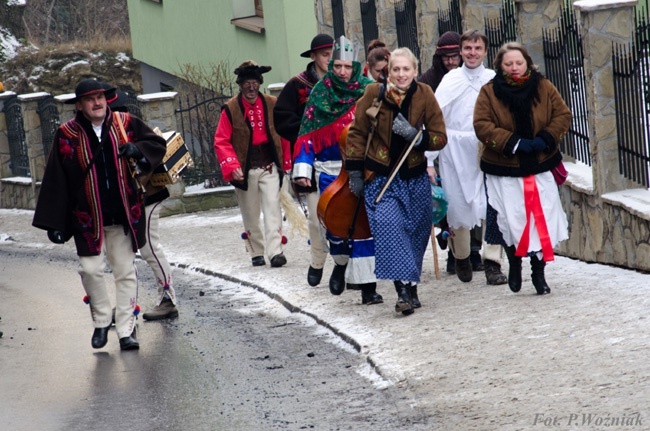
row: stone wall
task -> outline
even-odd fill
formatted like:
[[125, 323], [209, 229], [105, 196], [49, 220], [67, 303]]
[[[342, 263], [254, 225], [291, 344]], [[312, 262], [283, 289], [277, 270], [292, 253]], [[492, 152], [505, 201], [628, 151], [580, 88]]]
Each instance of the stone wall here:
[[[46, 161], [41, 134], [41, 124], [37, 109], [39, 100], [51, 96], [45, 92], [17, 96], [21, 106], [27, 151], [30, 165], [31, 177], [13, 177], [9, 168], [10, 157], [5, 114], [0, 110], [0, 208], [34, 209], [44, 171]], [[171, 196], [162, 205], [161, 216], [180, 213], [201, 211], [216, 208], [238, 206], [232, 187], [204, 190], [200, 192], [186, 193], [182, 180], [168, 187]], [[179, 130], [175, 112], [178, 102], [177, 93], [165, 92], [138, 96], [143, 118], [152, 128], [159, 127], [162, 131]], [[74, 117], [74, 106], [64, 102], [75, 95], [66, 94], [54, 97], [58, 103], [59, 117], [62, 123]], [[0, 96], [0, 108], [7, 97], [15, 97], [15, 94], [8, 92]]]

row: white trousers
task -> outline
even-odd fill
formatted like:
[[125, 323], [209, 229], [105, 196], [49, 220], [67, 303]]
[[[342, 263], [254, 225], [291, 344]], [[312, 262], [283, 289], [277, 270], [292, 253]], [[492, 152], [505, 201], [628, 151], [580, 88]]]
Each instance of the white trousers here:
[[[247, 238], [245, 239], [246, 249], [252, 258], [266, 255], [270, 258], [282, 253], [282, 215], [281, 210], [279, 177], [275, 166], [270, 170], [258, 168], [250, 169], [247, 175], [248, 181], [248, 191], [235, 188], [235, 192], [237, 197]], [[260, 219], [260, 214], [263, 214], [264, 234], [262, 234]]]
[[309, 215], [308, 220], [309, 236], [310, 242], [311, 266], [316, 269], [320, 269], [324, 267], [329, 250], [325, 236], [324, 228], [323, 228], [318, 219], [317, 212], [318, 203], [320, 195], [318, 191], [303, 194], [307, 203], [308, 213]]
[[104, 226], [104, 238], [102, 254], [95, 256], [79, 256], [81, 267], [79, 271], [84, 289], [89, 299], [90, 309], [95, 329], [111, 326], [112, 316], [112, 307], [104, 276], [105, 266], [104, 255], [108, 261], [114, 276], [116, 292], [116, 307], [115, 324], [119, 339], [130, 336], [135, 328], [136, 318], [134, 311], [137, 304], [137, 277], [134, 263], [135, 255], [132, 249], [131, 234], [124, 232], [123, 226]]
[[161, 303], [166, 294], [175, 305], [176, 303], [175, 291], [172, 284], [171, 267], [160, 243], [159, 228], [159, 222], [160, 204], [163, 202], [158, 202], [145, 206], [145, 211], [147, 219], [146, 245], [140, 249], [140, 254], [152, 270], [157, 280], [158, 292], [157, 306]]
[[[450, 245], [455, 258], [458, 259], [465, 259], [470, 256], [471, 248], [471, 230], [463, 227], [462, 228], [453, 228], [453, 235], [450, 239]], [[482, 247], [483, 251], [482, 256], [483, 260], [490, 260], [499, 264], [501, 260], [501, 246], [497, 244], [487, 244], [484, 239], [485, 222], [482, 220], [482, 234], [483, 242]]]

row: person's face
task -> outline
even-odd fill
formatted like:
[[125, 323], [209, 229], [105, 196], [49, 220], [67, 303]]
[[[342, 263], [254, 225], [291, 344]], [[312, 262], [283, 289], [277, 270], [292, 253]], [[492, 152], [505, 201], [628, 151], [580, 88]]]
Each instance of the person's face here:
[[379, 62], [369, 68], [369, 71], [372, 77], [375, 81], [379, 81], [380, 77], [382, 74], [384, 69], [388, 63], [387, 61], [379, 61]]
[[76, 109], [81, 112], [89, 120], [95, 125], [101, 124], [105, 117], [106, 116], [107, 104], [105, 96], [103, 92], [100, 93], [84, 96], [82, 96], [76, 103]]
[[258, 80], [254, 79], [249, 79], [239, 84], [240, 90], [244, 99], [250, 103], [254, 103], [258, 96], [260, 84]]
[[389, 72], [390, 80], [399, 88], [403, 90], [408, 89], [416, 76], [417, 72], [411, 60], [403, 56], [396, 56], [391, 59], [391, 64]]
[[460, 54], [455, 53], [457, 54], [446, 54], [442, 55], [442, 61], [447, 71], [450, 71], [458, 67], [460, 63]]
[[352, 76], [353, 68], [353, 63], [350, 61], [334, 60], [333, 66], [333, 70], [334, 74], [340, 78], [344, 82], [348, 82]]
[[329, 63], [331, 59], [332, 55], [332, 48], [324, 48], [326, 49], [321, 49], [311, 53], [310, 56], [313, 61], [314, 61], [316, 70], [318, 75], [321, 76], [327, 72]]
[[503, 56], [501, 64], [501, 69], [505, 72], [513, 76], [521, 76], [525, 74], [528, 67], [526, 60], [523, 55], [519, 50], [513, 50], [506, 52]]
[[474, 69], [480, 66], [487, 54], [486, 46], [481, 38], [474, 41], [467, 40], [462, 42], [461, 47], [461, 56], [466, 67], [470, 69]]

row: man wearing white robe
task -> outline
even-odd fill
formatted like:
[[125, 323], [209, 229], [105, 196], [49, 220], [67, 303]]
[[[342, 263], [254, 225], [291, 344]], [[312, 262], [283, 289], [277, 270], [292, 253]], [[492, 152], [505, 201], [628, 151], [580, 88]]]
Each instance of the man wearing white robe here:
[[[472, 280], [472, 267], [470, 261], [470, 231], [474, 226], [483, 227], [487, 209], [487, 202], [483, 175], [479, 165], [479, 141], [475, 134], [473, 124], [473, 111], [481, 87], [492, 79], [496, 74], [493, 70], [485, 68], [483, 61], [487, 53], [487, 37], [482, 33], [475, 30], [469, 30], [461, 36], [461, 54], [464, 65], [451, 71], [445, 75], [435, 93], [436, 98], [442, 110], [447, 128], [448, 144], [439, 154], [439, 167], [443, 188], [448, 201], [447, 220], [453, 233], [450, 243], [452, 251], [456, 259], [456, 274], [461, 281], [468, 282]], [[488, 284], [507, 284], [507, 279], [500, 270], [501, 246], [483, 243], [483, 258]]]

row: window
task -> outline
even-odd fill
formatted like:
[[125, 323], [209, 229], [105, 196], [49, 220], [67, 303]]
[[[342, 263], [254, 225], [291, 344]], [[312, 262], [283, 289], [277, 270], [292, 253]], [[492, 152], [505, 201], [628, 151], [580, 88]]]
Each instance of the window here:
[[231, 20], [231, 24], [244, 29], [258, 33], [263, 33], [265, 28], [264, 25], [262, 0], [231, 0], [232, 2], [234, 18]]

